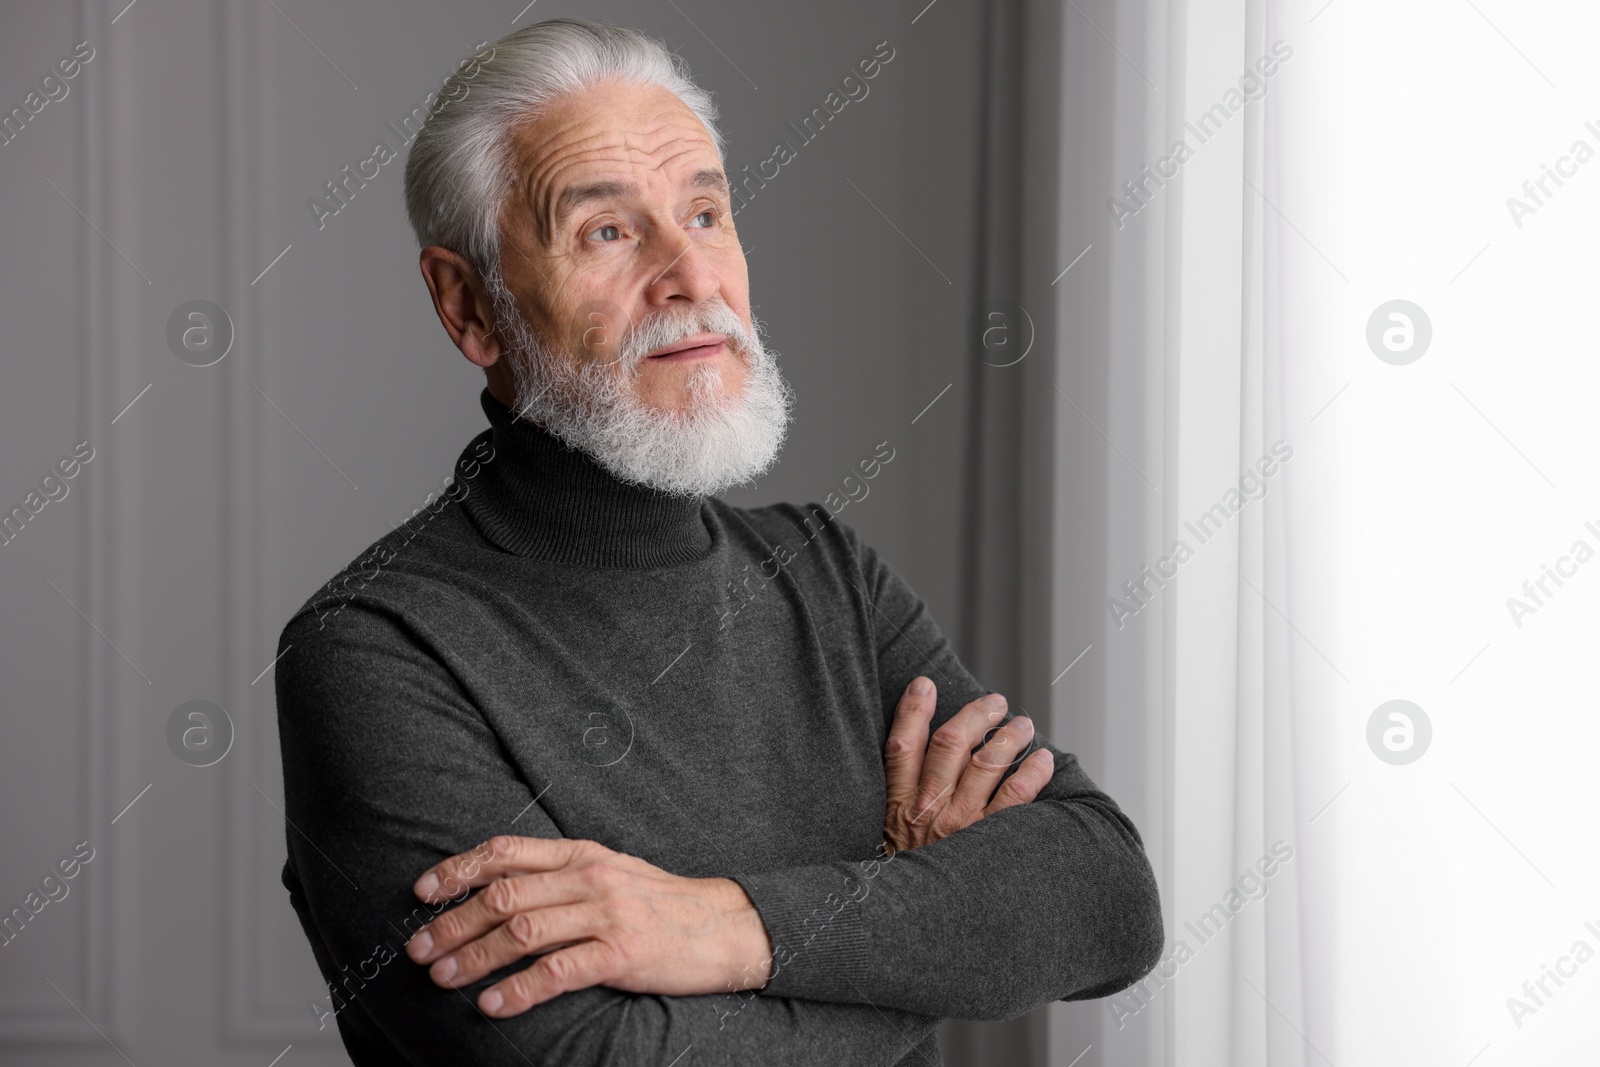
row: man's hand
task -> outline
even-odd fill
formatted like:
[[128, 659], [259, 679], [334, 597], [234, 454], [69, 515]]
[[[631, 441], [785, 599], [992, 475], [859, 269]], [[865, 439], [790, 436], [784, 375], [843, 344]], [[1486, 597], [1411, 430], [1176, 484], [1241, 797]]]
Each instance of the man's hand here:
[[489, 887], [428, 923], [407, 943], [407, 953], [414, 962], [429, 964], [434, 983], [450, 988], [466, 985], [499, 968], [533, 954], [544, 953], [532, 966], [489, 987], [477, 998], [480, 1009], [490, 1017], [506, 1018], [570, 991], [601, 984], [624, 991], [670, 995], [702, 995], [763, 986], [768, 979], [773, 950], [759, 915], [739, 884], [724, 878], [695, 879], [676, 876], [639, 859], [586, 840], [497, 836], [476, 850], [449, 858], [427, 871], [413, 889], [424, 902], [450, 900], [476, 885]]
[[968, 704], [929, 737], [927, 732], [935, 712], [936, 690], [930, 678], [916, 677], [900, 700], [885, 748], [887, 783], [885, 843], [890, 850], [912, 849], [941, 839], [1003, 808], [1032, 801], [1053, 775], [1053, 755], [1044, 748], [1027, 757], [996, 793], [995, 787], [1014, 760], [1026, 748], [1034, 733], [1030, 719], [1017, 715], [974, 754], [985, 733], [1004, 717], [1008, 704], [1001, 694], [990, 694]]

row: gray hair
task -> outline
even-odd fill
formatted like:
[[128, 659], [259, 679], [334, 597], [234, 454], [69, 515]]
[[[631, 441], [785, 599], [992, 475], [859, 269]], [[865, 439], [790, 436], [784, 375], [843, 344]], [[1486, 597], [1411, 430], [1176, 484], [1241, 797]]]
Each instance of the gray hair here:
[[511, 133], [540, 116], [556, 99], [613, 80], [663, 87], [677, 96], [703, 122], [721, 158], [724, 148], [713, 95], [692, 82], [687, 63], [659, 41], [635, 30], [587, 20], [560, 18], [531, 24], [495, 42], [489, 59], [458, 70], [445, 79], [438, 96], [447, 106], [436, 106], [416, 136], [404, 172], [404, 191], [407, 214], [421, 246], [440, 245], [462, 254], [485, 279], [498, 276], [500, 256], [499, 216], [512, 181]]

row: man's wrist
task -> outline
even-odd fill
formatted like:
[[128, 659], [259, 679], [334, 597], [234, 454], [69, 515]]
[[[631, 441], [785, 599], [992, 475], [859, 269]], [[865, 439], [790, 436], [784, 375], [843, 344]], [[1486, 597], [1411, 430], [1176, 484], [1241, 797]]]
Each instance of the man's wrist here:
[[728, 878], [709, 879], [718, 910], [723, 916], [729, 955], [729, 987], [735, 990], [758, 990], [766, 986], [771, 977], [774, 949], [764, 922], [748, 895], [740, 884]]

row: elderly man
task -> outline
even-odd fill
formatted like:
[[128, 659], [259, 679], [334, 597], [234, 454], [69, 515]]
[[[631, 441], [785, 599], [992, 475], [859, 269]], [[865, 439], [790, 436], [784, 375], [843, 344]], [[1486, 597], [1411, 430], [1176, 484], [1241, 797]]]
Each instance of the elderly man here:
[[1157, 890], [1136, 828], [1078, 766], [969, 675], [916, 595], [855, 532], [820, 506], [731, 507], [714, 495], [769, 468], [782, 444], [792, 399], [753, 317], [713, 105], [674, 55], [636, 31], [557, 19], [518, 30], [450, 77], [408, 160], [404, 188], [428, 290], [449, 340], [487, 375], [482, 401], [490, 426], [463, 451], [447, 489], [313, 596], [283, 629], [276, 679], [288, 822], [284, 881], [330, 991], [312, 1006], [321, 1026], [334, 1019], [355, 1064], [937, 1064], [939, 1018], [1009, 1019], [1055, 1000], [1106, 996], [1148, 973], [1164, 943]]

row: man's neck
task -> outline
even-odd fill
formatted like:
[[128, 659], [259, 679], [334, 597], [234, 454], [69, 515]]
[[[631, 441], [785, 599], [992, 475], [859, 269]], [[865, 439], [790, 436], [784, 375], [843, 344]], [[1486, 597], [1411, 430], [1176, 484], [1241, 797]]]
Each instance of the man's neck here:
[[471, 456], [483, 466], [461, 502], [485, 536], [508, 551], [533, 558], [580, 565], [634, 567], [666, 566], [702, 558], [711, 547], [711, 537], [701, 516], [705, 498], [680, 496], [622, 481], [585, 452], [570, 447], [548, 431], [524, 419], [516, 419], [509, 407], [485, 388], [480, 399], [491, 424], [488, 441], [493, 457]]

